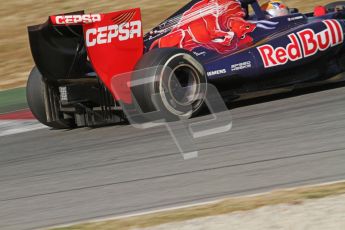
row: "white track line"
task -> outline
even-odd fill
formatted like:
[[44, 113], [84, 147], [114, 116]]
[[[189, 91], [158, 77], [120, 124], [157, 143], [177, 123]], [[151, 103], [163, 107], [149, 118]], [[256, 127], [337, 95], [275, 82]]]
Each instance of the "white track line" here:
[[0, 115], [5, 115], [11, 113], [15, 113], [29, 110], [26, 108], [23, 109], [20, 109], [7, 112], [4, 112], [0, 113]]
[[41, 129], [48, 128], [37, 121], [35, 120], [0, 120], [0, 137], [5, 136], [28, 132]]

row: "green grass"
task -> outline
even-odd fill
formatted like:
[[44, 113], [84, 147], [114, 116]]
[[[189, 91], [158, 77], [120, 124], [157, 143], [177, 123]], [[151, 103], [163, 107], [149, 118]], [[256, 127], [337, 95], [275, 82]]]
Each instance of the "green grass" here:
[[26, 95], [26, 93], [25, 88], [18, 88], [4, 91], [0, 91], [0, 113], [5, 113], [14, 111], [27, 108]]

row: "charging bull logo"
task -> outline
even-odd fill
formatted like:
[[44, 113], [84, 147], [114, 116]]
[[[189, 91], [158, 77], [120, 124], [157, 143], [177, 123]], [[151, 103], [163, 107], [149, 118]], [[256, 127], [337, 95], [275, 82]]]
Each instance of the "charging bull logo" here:
[[151, 49], [157, 46], [161, 48], [166, 47], [177, 47], [192, 50], [201, 46], [211, 50], [215, 50], [219, 53], [226, 53], [236, 49], [252, 45], [253, 40], [248, 34], [254, 31], [257, 25], [244, 20], [246, 14], [242, 8], [240, 2], [236, 0], [201, 0], [184, 13], [176, 22], [168, 34], [154, 41], [150, 48]]
[[323, 22], [326, 28], [326, 29], [316, 34], [313, 29], [306, 29], [299, 32], [288, 35], [290, 42], [285, 48], [283, 47], [274, 48], [270, 45], [264, 45], [257, 48], [260, 54], [264, 64], [264, 68], [269, 68], [285, 64], [289, 61], [293, 61], [292, 62], [315, 55], [318, 51], [324, 51], [330, 48], [338, 45], [344, 43], [344, 34], [343, 29], [339, 22], [335, 20], [325, 20]]

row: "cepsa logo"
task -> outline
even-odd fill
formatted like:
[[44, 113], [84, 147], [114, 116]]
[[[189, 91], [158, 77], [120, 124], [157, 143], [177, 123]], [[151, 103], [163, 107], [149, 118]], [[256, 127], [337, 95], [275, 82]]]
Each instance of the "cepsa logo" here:
[[326, 20], [322, 22], [326, 25], [326, 29], [316, 34], [312, 29], [306, 29], [299, 32], [288, 35], [290, 42], [285, 48], [283, 47], [274, 48], [270, 45], [264, 45], [257, 48], [260, 54], [264, 64], [265, 68], [268, 68], [286, 64], [289, 61], [293, 61], [292, 62], [315, 55], [318, 51], [324, 51], [331, 47], [341, 44], [344, 40], [344, 35], [342, 27], [338, 21], [334, 20]]
[[70, 24], [85, 24], [97, 22], [101, 21], [101, 15], [99, 14], [86, 14], [82, 15], [66, 15], [56, 16], [52, 17], [53, 24], [59, 25]]
[[92, 28], [87, 30], [86, 33], [86, 43], [87, 47], [91, 47], [97, 45], [112, 43], [114, 39], [118, 39], [118, 41], [125, 41], [133, 38], [136, 37], [138, 38], [142, 36], [142, 24], [140, 20], [136, 20], [138, 21], [126, 22], [119, 25], [113, 25], [96, 28]]

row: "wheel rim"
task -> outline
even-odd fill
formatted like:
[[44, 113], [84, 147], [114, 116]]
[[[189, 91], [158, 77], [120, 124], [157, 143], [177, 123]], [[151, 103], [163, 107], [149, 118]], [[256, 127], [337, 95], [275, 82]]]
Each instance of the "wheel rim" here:
[[[201, 82], [200, 75], [201, 73], [191, 64], [187, 62], [178, 65], [173, 69], [169, 69], [168, 64], [165, 65], [162, 71], [162, 79], [160, 82], [159, 90], [164, 107], [171, 113], [178, 116], [183, 117], [189, 117], [202, 106], [207, 91], [201, 89], [206, 86]], [[167, 78], [164, 77], [165, 73]], [[175, 59], [173, 57], [171, 60]]]
[[169, 77], [168, 88], [170, 95], [174, 102], [182, 106], [186, 106], [191, 105], [195, 102], [196, 97], [200, 92], [200, 81], [194, 68], [189, 65], [184, 64], [176, 67], [172, 72]]

